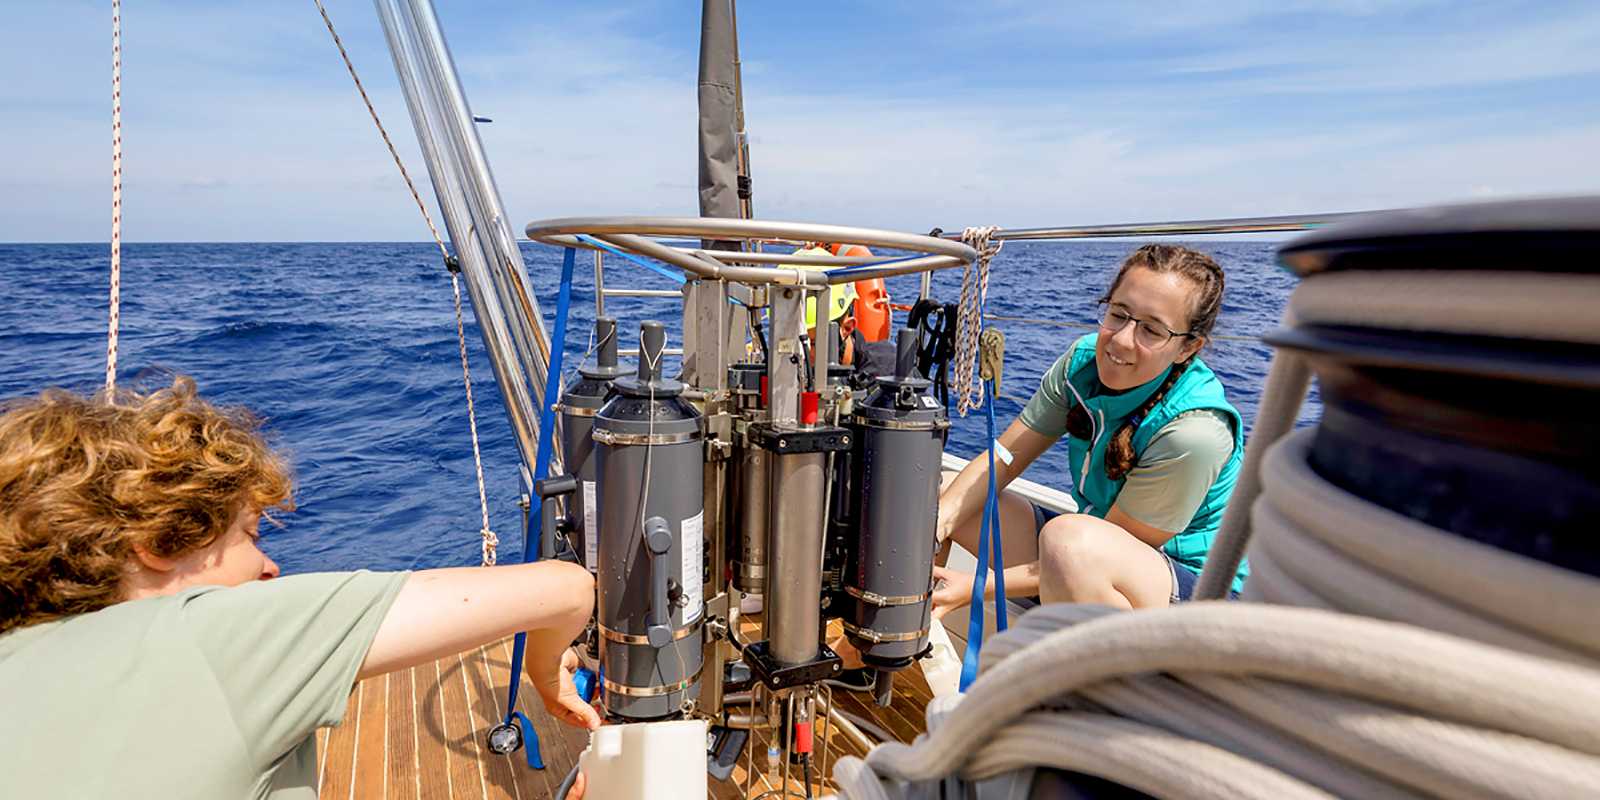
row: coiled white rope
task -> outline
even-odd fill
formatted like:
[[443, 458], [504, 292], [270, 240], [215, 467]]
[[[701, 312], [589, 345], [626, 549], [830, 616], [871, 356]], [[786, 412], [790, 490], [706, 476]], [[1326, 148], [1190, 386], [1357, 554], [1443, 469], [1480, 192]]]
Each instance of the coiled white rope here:
[[498, 537], [491, 529], [487, 507], [486, 490], [476, 418], [475, 405], [465, 338], [459, 271], [404, 164], [371, 101], [322, 1], [313, 0], [376, 127], [389, 151], [447, 266], [451, 281], [459, 349], [469, 420], [469, 425], [481, 519], [481, 563], [486, 566], [495, 565], [497, 558]]
[[119, 338], [120, 312], [120, 281], [121, 255], [120, 250], [121, 220], [122, 159], [121, 106], [120, 89], [121, 85], [120, 0], [112, 0], [113, 70], [112, 82], [113, 94], [112, 122], [113, 132], [112, 155], [113, 160], [112, 179], [112, 219], [110, 253], [110, 283], [108, 333], [105, 379], [105, 396], [108, 402], [114, 397]]
[[[1424, 796], [1498, 798], [1600, 796], [1600, 631], [1592, 613], [1600, 604], [1600, 580], [1494, 549], [1375, 506], [1324, 481], [1307, 465], [1312, 430], [1288, 435], [1310, 377], [1303, 360], [1282, 352], [1275, 361], [1229, 517], [1235, 526], [1215, 543], [1206, 566], [1227, 580], [1254, 528], [1247, 599], [1289, 604], [1197, 602], [1166, 609], [1118, 613], [1095, 607], [1052, 604], [1027, 613], [985, 648], [980, 678], [952, 711], [930, 715], [930, 734], [913, 746], [886, 744], [863, 761], [842, 761], [834, 774], [848, 797], [902, 797], [909, 784], [956, 773], [972, 780], [1023, 766], [1046, 765], [1094, 774], [1157, 796], [1224, 797]], [[1314, 275], [1297, 288], [1288, 313], [1292, 320], [1600, 343], [1600, 279], [1568, 275], [1417, 273]]]
[[983, 228], [968, 228], [961, 233], [961, 243], [977, 251], [978, 257], [961, 268], [961, 301], [956, 310], [956, 338], [955, 373], [952, 382], [956, 397], [956, 410], [964, 417], [975, 409], [983, 408], [983, 381], [972, 379], [973, 369], [978, 359], [978, 333], [983, 327], [983, 303], [989, 299], [989, 261], [1006, 245], [1003, 240], [990, 241], [999, 227], [991, 225]]

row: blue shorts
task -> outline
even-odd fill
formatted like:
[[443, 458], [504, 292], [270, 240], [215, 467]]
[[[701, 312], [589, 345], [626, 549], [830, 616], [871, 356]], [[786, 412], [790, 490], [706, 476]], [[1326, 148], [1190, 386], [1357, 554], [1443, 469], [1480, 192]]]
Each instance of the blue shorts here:
[[[1172, 578], [1172, 590], [1169, 600], [1174, 604], [1192, 599], [1200, 574], [1186, 565], [1179, 563], [1163, 550], [1158, 550], [1167, 562]], [[1036, 525], [1036, 535], [1050, 519], [1060, 516], [1060, 512], [1049, 510], [1031, 503]], [[1237, 592], [1229, 591], [1229, 599], [1238, 599]]]

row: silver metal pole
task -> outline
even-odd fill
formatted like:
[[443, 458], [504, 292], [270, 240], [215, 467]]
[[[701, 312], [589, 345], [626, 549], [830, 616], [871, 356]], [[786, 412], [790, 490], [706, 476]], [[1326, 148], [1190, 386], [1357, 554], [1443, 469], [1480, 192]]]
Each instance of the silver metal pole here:
[[[527, 479], [537, 451], [539, 410], [545, 398], [545, 377], [551, 347], [521, 254], [508, 222], [461, 84], [430, 0], [374, 0], [457, 260], [461, 263], [471, 301], [514, 432]], [[560, 467], [559, 427], [554, 433], [555, 469]]]
[[[1253, 217], [1205, 220], [1017, 229], [1000, 229], [992, 238], [1006, 240], [1057, 240], [1062, 239], [1172, 235], [1202, 235], [1233, 233], [1283, 232], [1310, 230], [1347, 218], [1364, 214], [1385, 212], [1339, 212], [1334, 213]], [[960, 239], [960, 233], [944, 233], [944, 239]]]

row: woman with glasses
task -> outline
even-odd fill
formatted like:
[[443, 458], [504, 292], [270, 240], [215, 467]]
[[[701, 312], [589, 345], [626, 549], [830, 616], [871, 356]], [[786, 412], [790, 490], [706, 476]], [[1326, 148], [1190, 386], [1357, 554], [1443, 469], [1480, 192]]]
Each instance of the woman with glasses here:
[[[1242, 419], [1227, 400], [1220, 381], [1199, 356], [1222, 308], [1224, 274], [1212, 257], [1180, 246], [1151, 244], [1138, 249], [1125, 259], [1101, 302], [1100, 330], [1076, 341], [1048, 371], [1024, 411], [998, 439], [1011, 458], [995, 460], [997, 485], [1002, 489], [1065, 434], [1078, 513], [1058, 515], [1003, 491], [1000, 504], [1007, 594], [1014, 597], [1039, 596], [1043, 602], [1086, 602], [1126, 608], [1158, 607], [1190, 598], [1234, 485], [1243, 453]], [[974, 458], [940, 493], [938, 540], [952, 539], [975, 553], [988, 485], [989, 458]], [[935, 617], [968, 603], [974, 576], [938, 566], [935, 576], [944, 582], [934, 595]], [[1242, 565], [1231, 587], [1237, 594], [1249, 569]]]

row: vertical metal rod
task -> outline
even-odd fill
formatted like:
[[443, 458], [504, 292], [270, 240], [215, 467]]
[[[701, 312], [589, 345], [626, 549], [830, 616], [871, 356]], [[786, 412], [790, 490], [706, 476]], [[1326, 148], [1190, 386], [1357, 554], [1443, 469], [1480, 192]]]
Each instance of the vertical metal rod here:
[[825, 287], [818, 291], [810, 293], [815, 299], [813, 362], [813, 386], [816, 391], [824, 394], [828, 393], [829, 365], [833, 359], [836, 346], [832, 339], [833, 327], [826, 318], [831, 310], [831, 287]]
[[931, 272], [922, 272], [920, 280], [920, 286], [919, 299], [927, 299], [931, 293]]
[[605, 299], [604, 266], [603, 262], [604, 254], [602, 250], [596, 249], [594, 253], [594, 282], [596, 317], [605, 316]]
[[[551, 345], [522, 258], [508, 222], [463, 91], [430, 0], [374, 0], [455, 255], [461, 263], [471, 301], [515, 435], [527, 479], [537, 451], [539, 410], [545, 396], [545, 373]], [[553, 467], [559, 470], [559, 445]]]
[[789, 794], [789, 767], [795, 742], [793, 731], [795, 716], [795, 690], [789, 690], [787, 697], [787, 711], [780, 723], [780, 735], [784, 743], [782, 762], [783, 766], [782, 782], [781, 786], [782, 796], [786, 798]]
[[[825, 786], [828, 774], [828, 753], [829, 741], [826, 735], [833, 733], [833, 727], [829, 721], [833, 718], [831, 714], [818, 715], [813, 712], [814, 725], [826, 726], [826, 734], [817, 735], [816, 740], [820, 742], [821, 756], [818, 777], [819, 795]], [[825, 708], [832, 710], [832, 686], [822, 685], [819, 690], [826, 698], [820, 701], [825, 704]]]

